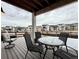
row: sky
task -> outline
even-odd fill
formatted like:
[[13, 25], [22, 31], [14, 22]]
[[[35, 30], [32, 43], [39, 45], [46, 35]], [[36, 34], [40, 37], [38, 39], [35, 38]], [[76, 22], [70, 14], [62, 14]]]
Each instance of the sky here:
[[[37, 16], [36, 17], [36, 25], [39, 26], [45, 24], [53, 25], [60, 24], [67, 24], [74, 23], [78, 23], [78, 2], [74, 2], [74, 3], [69, 4], [55, 9], [45, 13], [41, 14]], [[4, 2], [1, 2], [1, 7], [2, 7], [4, 12], [6, 13], [2, 15], [1, 16], [1, 26], [22, 26], [27, 27], [27, 26], [32, 24], [32, 13], [31, 13], [27, 11], [14, 6]]]

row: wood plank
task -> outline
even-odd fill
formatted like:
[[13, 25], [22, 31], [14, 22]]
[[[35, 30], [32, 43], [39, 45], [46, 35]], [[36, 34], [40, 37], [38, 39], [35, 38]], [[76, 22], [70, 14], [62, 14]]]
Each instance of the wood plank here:
[[23, 59], [22, 58], [20, 54], [15, 47], [14, 49], [13, 47], [14, 53], [15, 53], [17, 57], [15, 58], [19, 59]]
[[24, 0], [23, 1], [33, 8], [38, 9], [40, 8], [31, 1], [33, 0], [26, 0], [28, 1]]
[[15, 45], [15, 47], [17, 51], [21, 57], [23, 59], [24, 59], [24, 54], [21, 50], [20, 52], [20, 48], [19, 50]]
[[41, 6], [41, 7], [45, 7], [37, 0], [31, 0], [33, 1], [37, 4]]
[[49, 5], [50, 4], [48, 0], [43, 0]]
[[1, 41], [1, 59], [8, 59], [6, 52], [4, 48], [4, 45]]
[[12, 54], [11, 56], [10, 50], [7, 49], [5, 50], [8, 57], [8, 59], [13, 59]]
[[10, 54], [12, 55], [12, 59], [18, 59], [17, 55], [16, 57], [16, 52], [15, 54], [13, 49], [10, 49]]

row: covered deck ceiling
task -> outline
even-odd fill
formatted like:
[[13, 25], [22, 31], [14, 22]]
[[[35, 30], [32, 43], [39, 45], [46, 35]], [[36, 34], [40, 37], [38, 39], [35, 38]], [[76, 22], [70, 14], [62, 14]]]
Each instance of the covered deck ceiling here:
[[38, 15], [46, 12], [59, 7], [62, 6], [66, 5], [67, 4], [71, 3], [75, 1], [78, 1], [76, 0], [1, 0], [11, 4], [26, 10], [35, 14], [36, 15]]

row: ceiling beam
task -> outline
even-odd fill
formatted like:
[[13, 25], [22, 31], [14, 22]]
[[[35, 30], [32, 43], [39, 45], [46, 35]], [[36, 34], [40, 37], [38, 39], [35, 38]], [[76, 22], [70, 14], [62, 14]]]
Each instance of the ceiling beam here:
[[37, 4], [42, 7], [45, 7], [37, 0], [31, 0], [33, 1]]
[[48, 0], [43, 0], [49, 5], [50, 4]]
[[33, 0], [23, 0], [25, 3], [32, 7], [32, 8], [39, 9], [32, 1]]
[[38, 15], [49, 11], [59, 7], [63, 6], [72, 2], [76, 1], [78, 0], [61, 0], [53, 4], [48, 6], [48, 7], [42, 9], [36, 12], [36, 15]]
[[24, 9], [30, 12], [33, 12], [34, 10], [28, 6], [23, 2], [18, 0], [1, 0], [3, 1], [16, 6]]

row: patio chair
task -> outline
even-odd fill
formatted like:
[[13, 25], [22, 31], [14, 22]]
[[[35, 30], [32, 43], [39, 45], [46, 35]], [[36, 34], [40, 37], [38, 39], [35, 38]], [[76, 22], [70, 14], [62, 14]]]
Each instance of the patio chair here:
[[62, 40], [64, 44], [61, 44], [61, 48], [63, 46], [65, 46], [67, 51], [68, 52], [67, 46], [66, 42], [67, 44], [67, 39], [69, 35], [69, 33], [63, 32], [61, 32], [59, 36], [59, 39]]
[[4, 44], [5, 43], [10, 43], [4, 47], [6, 48], [4, 49], [9, 49], [14, 47], [16, 45], [11, 43], [13, 42], [17, 39], [15, 38], [10, 38], [10, 34], [7, 32], [2, 34], [1, 33], [1, 38]]
[[[69, 48], [74, 51], [74, 53], [68, 52], [66, 52], [66, 51], [62, 49], [59, 49], [55, 51], [54, 52], [53, 54], [55, 55], [52, 57], [55, 57], [56, 55], [57, 59], [59, 58], [62, 59], [78, 59], [78, 51], [70, 47]], [[54, 59], [55, 58], [53, 58], [53, 59]]]
[[41, 33], [39, 32], [35, 32], [35, 43], [38, 43], [38, 39], [41, 38]]
[[27, 48], [28, 49], [26, 53], [25, 58], [26, 59], [26, 57], [28, 53], [28, 51], [32, 52], [36, 52], [40, 53], [40, 58], [43, 51], [43, 49], [42, 45], [38, 46], [40, 45], [33, 45], [31, 39], [30, 35], [26, 32], [25, 32], [24, 36]]

